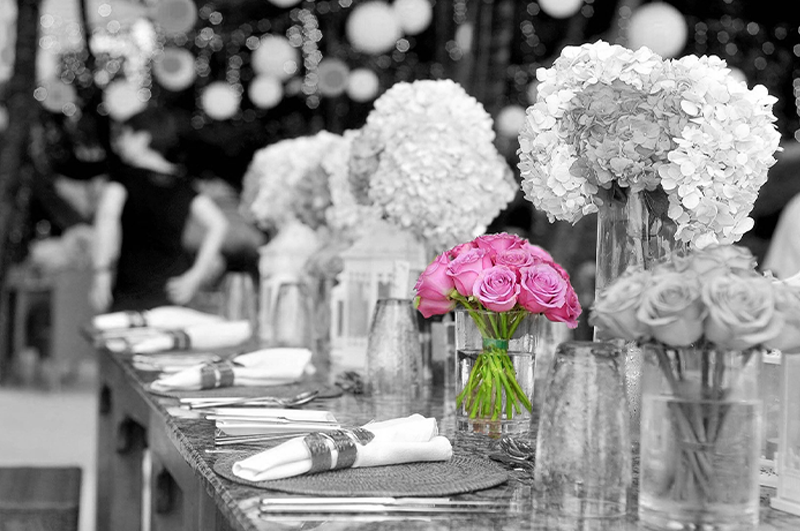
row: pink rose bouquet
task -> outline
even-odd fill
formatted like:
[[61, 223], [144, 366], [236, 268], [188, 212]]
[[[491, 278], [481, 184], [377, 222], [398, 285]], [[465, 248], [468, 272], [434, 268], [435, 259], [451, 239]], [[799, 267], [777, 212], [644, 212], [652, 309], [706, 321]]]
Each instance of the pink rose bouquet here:
[[564, 322], [571, 328], [576, 328], [581, 308], [567, 273], [545, 250], [516, 235], [501, 233], [480, 236], [469, 242], [458, 245], [437, 256], [420, 276], [415, 286], [415, 305], [424, 317], [446, 314], [460, 305], [469, 313], [483, 337], [483, 348], [472, 370], [467, 384], [457, 397], [458, 406], [465, 404], [471, 418], [479, 417], [496, 420], [500, 417], [505, 396], [506, 418], [512, 418], [514, 411], [531, 410], [530, 400], [521, 390], [508, 354], [508, 342], [526, 316], [539, 313], [551, 321]]

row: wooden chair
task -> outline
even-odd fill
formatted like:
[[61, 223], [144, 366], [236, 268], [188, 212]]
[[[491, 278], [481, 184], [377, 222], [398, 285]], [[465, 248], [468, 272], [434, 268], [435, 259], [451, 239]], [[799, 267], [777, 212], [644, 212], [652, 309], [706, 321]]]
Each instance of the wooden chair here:
[[24, 466], [20, 467], [0, 467], [0, 531], [78, 531], [82, 469], [78, 467], [41, 467]]

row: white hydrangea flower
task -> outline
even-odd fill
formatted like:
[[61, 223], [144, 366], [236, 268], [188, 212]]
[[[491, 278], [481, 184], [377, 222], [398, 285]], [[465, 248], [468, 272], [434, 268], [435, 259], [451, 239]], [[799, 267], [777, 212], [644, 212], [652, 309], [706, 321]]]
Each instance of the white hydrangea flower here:
[[328, 184], [330, 192], [331, 204], [325, 213], [328, 226], [336, 233], [341, 234], [345, 239], [355, 240], [359, 235], [360, 231], [365, 230], [374, 225], [368, 221], [380, 219], [380, 213], [376, 207], [359, 203], [351, 188], [350, 179], [350, 170], [351, 146], [358, 135], [357, 131], [349, 130], [336, 142], [331, 151], [322, 161], [322, 167], [328, 176]]
[[399, 82], [377, 99], [352, 151], [351, 164], [351, 182], [370, 202], [378, 207], [389, 221], [412, 232], [439, 251], [470, 239], [484, 231], [486, 227], [514, 197], [517, 187], [510, 168], [494, 146], [495, 134], [491, 117], [477, 100], [467, 94], [460, 85], [450, 80], [424, 80], [411, 83]]
[[[323, 176], [315, 176], [313, 172], [319, 172], [322, 161], [330, 154], [341, 140], [340, 136], [326, 131], [322, 131], [314, 135], [282, 140], [270, 145], [256, 152], [243, 179], [242, 203], [245, 215], [251, 218], [261, 227], [267, 229], [279, 229], [287, 220], [306, 217], [318, 217], [327, 207], [327, 201], [323, 198], [329, 192], [319, 189], [321, 196], [311, 197], [303, 187], [308, 186], [307, 179], [321, 179]], [[311, 188], [318, 189], [321, 185], [314, 183]]]
[[558, 219], [573, 222], [598, 209], [598, 189], [616, 186], [634, 191], [664, 189], [669, 199], [668, 216], [677, 223], [677, 239], [699, 246], [735, 242], [754, 225], [748, 215], [771, 166], [780, 140], [771, 106], [777, 101], [762, 85], [751, 89], [731, 76], [725, 62], [721, 58], [689, 56], [667, 62], [643, 46], [637, 52], [601, 41], [576, 47], [566, 47], [550, 69], [539, 68], [537, 101], [527, 109], [527, 119], [519, 135], [519, 163], [526, 197], [552, 221]]

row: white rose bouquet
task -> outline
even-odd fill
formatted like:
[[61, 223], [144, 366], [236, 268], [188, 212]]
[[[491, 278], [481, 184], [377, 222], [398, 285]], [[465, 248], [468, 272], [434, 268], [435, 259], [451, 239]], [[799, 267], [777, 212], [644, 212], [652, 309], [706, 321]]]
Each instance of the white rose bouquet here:
[[[800, 343], [800, 288], [757, 272], [755, 257], [743, 247], [724, 245], [708, 247], [657, 265], [652, 270], [630, 269], [599, 293], [590, 314], [590, 323], [595, 326], [600, 337], [612, 337], [639, 342], [645, 354], [645, 372], [651, 363], [661, 375], [661, 391], [676, 399], [669, 404], [669, 415], [677, 437], [678, 457], [672, 467], [661, 466], [658, 472], [643, 468], [641, 480], [656, 484], [674, 500], [700, 500], [701, 505], [708, 506], [734, 497], [724, 485], [732, 481], [719, 476], [720, 460], [716, 446], [729, 444], [721, 438], [727, 423], [741, 422], [741, 415], [731, 404], [733, 400], [741, 400], [742, 371], [758, 362], [765, 349], [797, 349]], [[753, 463], [745, 462], [735, 466], [744, 474]], [[654, 381], [643, 382], [643, 389]]]
[[591, 313], [591, 322], [601, 336], [615, 337], [638, 342], [656, 341], [675, 348], [706, 343], [733, 350], [746, 350], [758, 347], [772, 348], [784, 342], [788, 292], [797, 290], [757, 272], [755, 258], [743, 247], [730, 245], [709, 247], [659, 264], [651, 270], [631, 268], [599, 294]]

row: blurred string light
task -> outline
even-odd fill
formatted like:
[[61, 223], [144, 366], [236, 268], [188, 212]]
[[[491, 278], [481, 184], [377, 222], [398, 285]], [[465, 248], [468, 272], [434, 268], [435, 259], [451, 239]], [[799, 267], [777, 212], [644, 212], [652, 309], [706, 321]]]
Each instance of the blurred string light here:
[[[167, 15], [170, 22], [184, 21], [182, 31], [174, 31], [158, 17], [154, 7], [164, 2], [188, 14], [192, 8], [183, 0], [128, 2], [96, 0], [90, 13], [91, 47], [98, 60], [93, 73], [86, 69], [80, 28], [76, 14], [67, 12], [65, 0], [43, 0], [39, 49], [60, 61], [39, 61], [55, 77], [80, 89], [93, 83], [103, 89], [116, 79], [132, 80], [138, 84], [137, 97], [152, 96], [157, 89], [182, 90], [158, 79], [158, 63], [168, 57], [167, 50], [182, 49], [192, 54], [194, 78], [184, 90], [194, 89], [197, 102], [193, 125], [200, 128], [214, 119], [202, 112], [201, 89], [215, 81], [225, 81], [248, 100], [232, 119], [262, 116], [285, 98], [301, 98], [309, 108], [317, 108], [322, 98], [339, 98], [339, 88], [325, 96], [320, 90], [320, 64], [325, 58], [342, 60], [349, 71], [343, 95], [354, 101], [370, 101], [388, 83], [418, 74], [415, 33], [423, 29], [435, 3], [430, 0], [262, 0], [273, 6], [271, 15], [233, 27], [223, 17], [219, 2], [197, 3], [196, 18]], [[716, 20], [699, 20], [683, 13], [687, 35], [683, 52], [719, 54], [752, 82], [775, 86], [776, 76], [793, 80], [786, 105], [800, 110], [800, 38], [797, 27], [784, 23], [768, 28], [734, 15], [741, 12], [741, 0], [725, 0], [731, 14]], [[584, 26], [590, 23], [602, 0], [571, 0], [561, 3], [544, 0], [531, 0], [518, 4], [517, 33], [522, 42], [506, 74], [511, 93], [508, 104], [527, 104], [535, 94], [535, 70], [548, 65], [554, 53], [552, 38], [538, 30], [557, 16], [556, 24]], [[392, 43], [375, 52], [351, 48], [348, 41], [320, 48], [324, 36], [319, 17], [334, 15], [345, 23], [363, 7], [377, 3], [382, 14], [390, 7], [400, 33], [390, 31]], [[277, 84], [274, 78], [263, 78], [251, 68], [251, 61], [265, 35], [283, 36], [300, 55], [295, 69]], [[450, 61], [459, 61], [470, 51], [474, 29], [468, 15], [469, 0], [452, 0], [453, 37], [444, 44]], [[637, 11], [652, 2], [634, 0], [618, 0], [614, 42], [629, 46], [631, 24]], [[148, 47], [137, 36], [132, 24], [143, 17], [156, 35], [147, 57]], [[168, 63], [173, 74], [182, 70], [185, 59]], [[442, 65], [430, 64], [429, 76], [441, 75]], [[357, 89], [355, 74], [368, 81], [364, 90]], [[4, 6], [14, 0], [0, 0], [0, 6]], [[157, 79], [150, 79], [150, 65]], [[3, 7], [0, 24], [8, 11]], [[7, 58], [8, 46], [0, 51]], [[275, 18], [275, 10], [284, 10]], [[4, 62], [0, 59], [0, 76]]]
[[[379, 73], [404, 64], [415, 65], [413, 36], [425, 31], [433, 20], [432, 0], [369, 0], [365, 1], [337, 0], [306, 2], [299, 0], [277, 0], [268, 2], [286, 11], [287, 23], [281, 23], [281, 18], [253, 20], [234, 28], [224, 27], [224, 16], [213, 1], [198, 5], [192, 0], [164, 0], [137, 4], [132, 8], [126, 3], [99, 0], [90, 15], [92, 31], [89, 44], [97, 59], [95, 72], [88, 72], [77, 14], [46, 13], [41, 22], [45, 31], [40, 45], [59, 61], [50, 63], [63, 83], [84, 88], [94, 84], [102, 89], [111, 88], [111, 97], [106, 97], [98, 110], [103, 114], [126, 115], [130, 109], [109, 110], [109, 105], [117, 105], [121, 94], [135, 93], [137, 105], [150, 99], [159, 90], [178, 92], [194, 87], [195, 107], [192, 124], [201, 127], [230, 112], [208, 112], [208, 107], [223, 101], [228, 110], [232, 101], [240, 101], [244, 95], [256, 110], [265, 111], [278, 105], [284, 97], [297, 96], [311, 109], [318, 108], [321, 98], [336, 98], [344, 94], [353, 101], [366, 102], [377, 96], [382, 84]], [[355, 58], [351, 51], [326, 57], [319, 48], [323, 36], [317, 16], [342, 11], [341, 20], [376, 29], [376, 12], [395, 30], [378, 35], [388, 43], [379, 50], [368, 40], [366, 47], [355, 46]], [[265, 72], [258, 65], [276, 56], [275, 49], [263, 45], [266, 37], [280, 38], [299, 57], [281, 61], [278, 69]], [[71, 2], [44, 0], [62, 10]], [[227, 83], [225, 91], [217, 84], [208, 93], [205, 88], [219, 80]], [[240, 108], [232, 118], [244, 118]], [[409, 78], [412, 69], [409, 65], [403, 75]], [[238, 99], [229, 97], [231, 91], [238, 94]], [[38, 95], [47, 94], [44, 85]], [[251, 110], [248, 115], [252, 119], [256, 114]]]
[[319, 42], [324, 38], [319, 26], [319, 22], [314, 12], [308, 9], [302, 9], [297, 12], [293, 19], [300, 22], [299, 33], [303, 58], [303, 65], [305, 69], [301, 90], [306, 99], [307, 106], [312, 109], [317, 108], [320, 102], [318, 91], [319, 76], [318, 71], [319, 65], [322, 60], [322, 54], [319, 49]]

